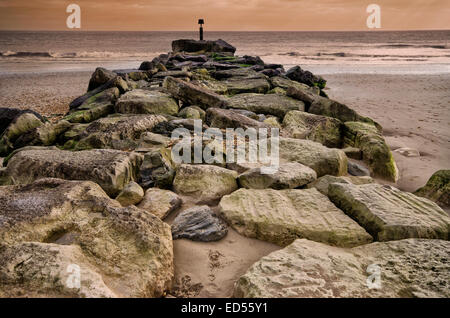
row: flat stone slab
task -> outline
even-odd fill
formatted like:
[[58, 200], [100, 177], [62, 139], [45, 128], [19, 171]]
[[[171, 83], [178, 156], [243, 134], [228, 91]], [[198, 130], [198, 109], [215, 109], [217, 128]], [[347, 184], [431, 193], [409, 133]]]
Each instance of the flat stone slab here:
[[[22, 297], [26, 295], [30, 297], [161, 297], [166, 290], [171, 287], [173, 275], [173, 248], [170, 227], [155, 216], [133, 206], [123, 207], [116, 200], [110, 199], [98, 185], [89, 181], [71, 181], [47, 178], [39, 180], [27, 185], [0, 186], [0, 241], [2, 245], [0, 252], [0, 297]], [[80, 273], [80, 288], [72, 288], [66, 283], [77, 268]]]
[[228, 231], [226, 223], [215, 215], [211, 209], [207, 206], [198, 206], [183, 211], [179, 214], [177, 216], [172, 224], [172, 235], [173, 239], [178, 239], [185, 238], [190, 240], [207, 242], [212, 241], [217, 241], [225, 237]]
[[241, 186], [248, 189], [264, 189], [268, 188], [277, 189], [293, 189], [307, 184], [316, 180], [317, 174], [313, 169], [299, 163], [294, 162], [290, 163], [281, 164], [277, 169], [275, 173], [268, 174], [260, 167], [251, 169], [241, 174], [238, 179]]
[[120, 97], [115, 106], [116, 112], [120, 113], [143, 114], [159, 114], [176, 115], [178, 112], [178, 103], [170, 95], [157, 91], [135, 89], [126, 93]]
[[131, 181], [135, 180], [138, 169], [144, 157], [140, 154], [108, 149], [99, 149], [73, 152], [61, 150], [52, 150], [44, 148], [40, 149], [35, 149], [19, 151], [9, 160], [5, 173], [11, 180], [15, 184], [27, 184], [41, 178], [59, 178], [69, 180], [87, 180], [95, 182], [101, 186], [110, 196], [114, 197]]
[[286, 246], [298, 238], [305, 238], [338, 246], [350, 247], [368, 243], [372, 241], [372, 237], [354, 221], [333, 205], [331, 201], [315, 189], [297, 190], [275, 190], [271, 189], [259, 190], [240, 189], [231, 194], [223, 197], [219, 204], [220, 214], [236, 231], [245, 236], [271, 242], [281, 246]]
[[307, 166], [316, 171], [318, 177], [326, 175], [333, 175], [337, 176], [346, 175], [348, 162], [347, 158], [344, 152], [340, 149], [328, 148], [319, 143], [308, 140], [289, 138], [280, 138], [279, 148], [280, 158], [287, 162], [297, 162]]
[[380, 241], [398, 240], [408, 238], [418, 238], [441, 239], [448, 240], [450, 229], [450, 217], [435, 203], [427, 199], [416, 196], [410, 193], [401, 191], [393, 187], [376, 184], [357, 185], [332, 183], [328, 189], [328, 195], [333, 202], [348, 215], [354, 219], [362, 226], [376, 239]]
[[328, 189], [330, 184], [335, 183], [355, 184], [357, 185], [364, 184], [373, 183], [375, 182], [371, 177], [365, 176], [360, 177], [354, 176], [340, 176], [338, 177], [329, 175], [325, 175], [312, 182], [307, 185], [308, 188], [315, 188], [324, 195], [328, 196]]
[[284, 249], [272, 253], [264, 257], [253, 265], [235, 284], [234, 297], [268, 298], [273, 297], [357, 297], [401, 297], [450, 297], [450, 290], [448, 285], [450, 280], [450, 266], [448, 261], [448, 252], [450, 248], [450, 242], [441, 240], [410, 239], [388, 242], [378, 242], [356, 247], [349, 249], [343, 249], [303, 239], [299, 239]]
[[275, 94], [259, 94], [248, 93], [244, 94], [238, 94], [230, 98], [228, 103], [228, 107], [236, 109], [243, 109], [257, 113], [267, 114], [283, 118], [286, 113], [292, 110], [304, 111], [305, 107], [304, 103], [286, 96]]

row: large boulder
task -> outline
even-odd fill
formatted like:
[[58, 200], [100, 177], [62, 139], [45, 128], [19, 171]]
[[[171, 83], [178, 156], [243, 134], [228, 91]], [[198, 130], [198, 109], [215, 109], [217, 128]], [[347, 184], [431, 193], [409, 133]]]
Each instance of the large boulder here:
[[382, 298], [387, 297], [401, 298], [408, 297], [441, 297], [446, 298], [450, 297], [450, 292], [447, 283], [450, 279], [450, 267], [448, 262], [442, 260], [447, 260], [450, 247], [449, 241], [411, 239], [389, 242], [378, 242], [356, 247], [349, 249], [342, 249], [311, 241], [300, 239], [283, 249], [272, 253], [255, 263], [235, 284], [234, 296], [263, 298], [270, 297], [341, 297], [345, 298], [374, 297]]
[[153, 214], [163, 220], [169, 214], [173, 211], [181, 206], [182, 201], [180, 197], [176, 194], [171, 191], [157, 188], [151, 188], [147, 190], [146, 189], [144, 197], [138, 207], [148, 212]]
[[72, 148], [78, 150], [98, 148], [109, 148], [121, 150], [131, 150], [137, 148], [141, 142], [141, 136], [148, 132], [151, 132], [157, 124], [166, 121], [166, 118], [160, 115], [112, 115], [112, 116], [101, 118], [91, 123], [78, 134], [74, 138], [70, 139], [68, 144], [66, 145], [68, 149]]
[[277, 94], [258, 94], [249, 93], [245, 94], [238, 94], [228, 99], [228, 107], [238, 109], [243, 109], [257, 113], [267, 114], [283, 118], [287, 112], [294, 110], [305, 111], [305, 106], [303, 102], [293, 99], [289, 97]]
[[341, 149], [328, 148], [319, 143], [307, 140], [288, 138], [280, 138], [279, 143], [279, 151], [281, 159], [288, 162], [297, 162], [307, 166], [316, 171], [318, 178], [327, 174], [336, 176], [347, 175], [347, 158]]
[[271, 127], [268, 125], [260, 122], [254, 119], [248, 117], [234, 110], [229, 109], [209, 108], [206, 113], [206, 123], [211, 127], [215, 127], [223, 129], [232, 128], [244, 128], [242, 129], [253, 128], [257, 129], [260, 128], [265, 128], [269, 129]]
[[331, 183], [328, 189], [328, 196], [337, 206], [354, 219], [370, 233], [373, 237], [379, 241], [397, 240], [407, 238], [415, 238], [448, 239], [450, 230], [450, 217], [437, 205], [433, 202], [427, 199], [419, 197], [407, 192], [403, 192], [393, 187], [374, 184], [357, 185], [337, 183]]
[[419, 189], [414, 193], [415, 195], [427, 198], [440, 205], [446, 207], [450, 207], [450, 170], [439, 170], [432, 175], [425, 186]]
[[180, 212], [174, 220], [172, 224], [172, 235], [173, 239], [180, 239], [184, 238], [196, 241], [208, 242], [213, 241], [217, 241], [225, 237], [228, 231], [227, 224], [215, 215], [209, 206], [197, 206]]
[[89, 91], [93, 90], [102, 85], [115, 78], [117, 75], [116, 73], [101, 67], [98, 67], [91, 76], [89, 83], [88, 90]]
[[159, 114], [176, 115], [178, 112], [178, 104], [170, 95], [154, 90], [149, 90], [135, 89], [126, 93], [120, 97], [115, 106], [115, 111], [119, 113], [138, 114]]
[[227, 100], [224, 97], [204, 88], [200, 87], [176, 78], [170, 77], [166, 77], [163, 83], [164, 89], [175, 98], [180, 100], [189, 105], [195, 105], [199, 106], [204, 109], [211, 107], [225, 108], [227, 104]]
[[55, 123], [47, 122], [19, 136], [16, 140], [14, 144], [14, 148], [20, 148], [27, 145], [32, 146], [49, 146], [55, 144], [66, 131], [72, 127], [72, 124], [65, 120], [61, 120]]
[[269, 91], [271, 86], [268, 81], [266, 76], [253, 70], [250, 68], [237, 68], [235, 69], [217, 71], [212, 74], [214, 78], [215, 78], [221, 81], [218, 83], [225, 85], [226, 93], [230, 95], [245, 93], [259, 93], [263, 94]]
[[28, 184], [38, 179], [47, 177], [58, 178], [69, 180], [87, 180], [95, 182], [101, 186], [105, 192], [112, 196], [116, 196], [129, 182], [136, 179], [139, 167], [142, 162], [142, 156], [138, 154], [107, 149], [99, 149], [75, 152], [62, 150], [52, 150], [43, 148], [41, 149], [35, 149], [19, 151], [9, 160], [6, 170], [6, 175], [9, 176], [14, 184]]
[[363, 155], [363, 159], [369, 167], [370, 171], [373, 175], [395, 183], [398, 179], [398, 170], [389, 146], [386, 143], [382, 135], [374, 125], [368, 123], [356, 122], [345, 122], [343, 128], [344, 144], [351, 147], [355, 147], [361, 149]]
[[181, 39], [179, 40], [172, 41], [172, 49], [174, 53], [180, 52], [197, 53], [217, 52], [218, 53], [228, 53], [233, 54], [237, 49], [223, 40], [219, 39], [214, 41], [204, 41], [206, 40], [201, 41], [190, 39]]
[[6, 108], [0, 107], [0, 136], [2, 135], [4, 131], [16, 118], [25, 113], [30, 113], [34, 115], [39, 119], [44, 122], [44, 118], [41, 115], [34, 111], [30, 110], [23, 110], [15, 108]]
[[329, 117], [312, 114], [300, 111], [291, 111], [286, 114], [283, 120], [282, 126], [289, 136], [295, 138], [306, 139], [318, 142], [330, 148], [338, 148], [342, 145], [341, 128], [342, 124], [339, 120]]
[[372, 241], [372, 237], [360, 226], [343, 212], [334, 206], [330, 200], [315, 189], [298, 190], [294, 189], [284, 190], [275, 190], [271, 189], [257, 190], [240, 189], [231, 194], [223, 197], [219, 204], [220, 214], [236, 231], [245, 236], [271, 242], [281, 246], [286, 246], [298, 238], [303, 238], [338, 246], [350, 247], [368, 243]]
[[317, 76], [308, 71], [302, 70], [300, 66], [295, 66], [290, 69], [285, 74], [289, 79], [305, 84], [309, 86], [319, 87], [321, 89], [325, 88], [326, 84], [326, 80], [319, 76]]
[[[170, 227], [155, 216], [133, 206], [123, 207], [116, 201], [109, 198], [97, 184], [87, 181], [69, 181], [57, 179], [42, 179], [26, 185], [0, 187], [0, 284], [0, 297], [7, 297], [107, 297], [161, 297], [171, 286], [173, 275], [173, 248]], [[77, 286], [77, 274], [79, 274], [79, 286]]]
[[238, 188], [236, 179], [239, 175], [234, 171], [220, 167], [211, 165], [196, 165], [182, 164], [177, 169], [173, 185], [175, 193], [191, 196], [195, 201], [208, 203], [209, 202], [220, 199], [221, 197], [234, 191]]
[[303, 186], [315, 180], [317, 176], [316, 172], [312, 169], [306, 166], [296, 162], [292, 162], [286, 163], [280, 165], [275, 172], [270, 174], [264, 173], [264, 170], [260, 167], [248, 170], [240, 175], [238, 179], [240, 186], [249, 189], [264, 189], [268, 188], [277, 189], [291, 189]]
[[38, 116], [33, 113], [29, 112], [22, 112], [14, 118], [3, 132], [0, 136], [0, 156], [6, 156], [16, 148], [15, 142], [21, 135], [31, 131], [39, 126], [43, 125], [42, 117]]

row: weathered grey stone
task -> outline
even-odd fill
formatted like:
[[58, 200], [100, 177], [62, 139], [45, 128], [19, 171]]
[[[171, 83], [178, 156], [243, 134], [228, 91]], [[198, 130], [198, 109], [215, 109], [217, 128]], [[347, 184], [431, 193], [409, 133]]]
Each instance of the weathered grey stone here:
[[190, 107], [186, 107], [180, 110], [178, 115], [181, 117], [189, 119], [200, 119], [203, 121], [205, 121], [206, 116], [206, 112], [204, 110], [197, 106], [188, 106]]
[[[300, 239], [283, 249], [270, 254], [254, 264], [236, 283], [233, 297], [351, 297], [393, 297], [397, 298], [412, 297], [450, 297], [448, 282], [450, 278], [450, 267], [447, 261], [450, 245], [449, 241], [412, 239], [388, 242], [378, 242], [356, 247], [349, 249], [344, 249], [306, 240]], [[379, 288], [370, 288], [369, 282], [377, 287], [376, 274], [378, 268], [381, 276]]]
[[291, 111], [286, 114], [283, 120], [282, 126], [289, 135], [294, 138], [306, 139], [318, 142], [330, 148], [338, 148], [342, 145], [341, 128], [341, 123], [339, 120], [329, 117], [311, 114], [300, 111]]
[[228, 231], [226, 223], [216, 216], [208, 206], [197, 206], [192, 208], [185, 210], [178, 214], [172, 224], [172, 233], [173, 239], [179, 239], [184, 238], [196, 241], [210, 242], [211, 241], [217, 241], [225, 237]]
[[151, 188], [146, 190], [145, 195], [142, 201], [138, 206], [140, 208], [146, 211], [155, 215], [161, 219], [163, 219], [167, 216], [173, 211], [181, 206], [182, 201], [180, 197], [176, 194], [171, 191], [157, 188]]
[[342, 149], [348, 158], [354, 159], [357, 160], [361, 160], [363, 159], [362, 152], [359, 148], [351, 147], [347, 147], [343, 149]]
[[301, 90], [305, 90], [312, 93], [313, 91], [317, 96], [318, 94], [318, 88], [317, 90], [311, 89], [308, 85], [294, 81], [288, 78], [279, 76], [275, 76], [270, 78], [270, 83], [271, 81], [272, 86], [281, 88], [285, 90], [287, 90], [291, 87], [293, 87]]
[[109, 148], [121, 150], [131, 150], [136, 148], [140, 143], [141, 135], [147, 132], [151, 132], [157, 124], [166, 121], [166, 118], [160, 115], [113, 115], [108, 117], [99, 119], [89, 124], [77, 137], [76, 141], [71, 147], [77, 150], [100, 148]]
[[407, 238], [417, 238], [448, 239], [450, 230], [450, 217], [440, 207], [430, 200], [416, 196], [410, 193], [404, 192], [390, 186], [384, 186], [377, 184], [353, 185], [349, 184], [333, 183], [328, 187], [328, 193], [331, 200], [348, 215], [354, 219], [370, 233], [375, 238], [380, 241], [397, 240]]
[[240, 186], [249, 189], [264, 189], [268, 188], [279, 189], [293, 189], [307, 184], [315, 180], [317, 176], [316, 172], [312, 169], [299, 163], [294, 162], [290, 163], [281, 164], [277, 169], [275, 173], [267, 174], [264, 169], [256, 168], [251, 169], [241, 174], [238, 179]]
[[398, 181], [398, 170], [389, 147], [385, 141], [381, 134], [375, 126], [367, 123], [357, 122], [346, 122], [344, 125], [344, 143], [352, 147], [360, 148], [363, 154], [363, 159], [367, 164], [373, 176], [375, 176], [394, 182]]
[[236, 231], [245, 236], [271, 242], [282, 246], [286, 246], [298, 238], [305, 238], [333, 245], [349, 247], [372, 242], [372, 237], [354, 221], [333, 205], [327, 198], [315, 189], [297, 190], [275, 190], [271, 189], [257, 190], [240, 189], [231, 194], [223, 197], [219, 204], [220, 214]]
[[36, 145], [37, 146], [43, 145], [44, 146], [49, 146], [55, 144], [58, 140], [61, 135], [66, 131], [72, 127], [72, 124], [65, 120], [61, 120], [55, 123], [46, 122], [42, 125], [35, 128], [19, 136], [16, 140], [14, 144], [14, 148], [19, 148], [27, 145], [32, 146]]
[[191, 196], [198, 202], [209, 202], [219, 199], [223, 196], [236, 190], [238, 187], [236, 179], [238, 175], [235, 171], [230, 170], [220, 167], [209, 165], [196, 165], [182, 164], [177, 169], [173, 185], [175, 193]]
[[172, 49], [174, 53], [181, 52], [199, 53], [210, 52], [225, 52], [233, 54], [236, 50], [236, 48], [221, 39], [213, 41], [199, 41], [191, 39], [181, 39], [179, 40], [172, 41]]
[[117, 76], [117, 74], [111, 71], [101, 67], [98, 67], [94, 72], [91, 77], [89, 82], [88, 91], [91, 91], [100, 86], [106, 83]]
[[275, 94], [255, 94], [250, 93], [246, 94], [239, 94], [232, 97], [229, 100], [228, 107], [238, 109], [243, 109], [257, 113], [267, 114], [283, 118], [286, 113], [293, 110], [305, 111], [304, 103], [286, 96]]
[[[109, 198], [97, 184], [87, 181], [69, 181], [57, 179], [42, 179], [27, 185], [0, 187], [0, 240], [2, 247], [0, 251], [0, 297], [7, 297], [106, 297], [161, 297], [165, 291], [171, 287], [173, 275], [173, 248], [170, 227], [155, 216], [133, 206], [123, 207], [116, 201]], [[81, 288], [69, 288], [68, 280], [76, 270], [74, 263], [80, 269]]]
[[317, 76], [313, 74], [309, 71], [302, 70], [300, 66], [299, 67], [298, 65], [291, 68], [286, 72], [285, 76], [286, 76], [292, 80], [302, 83], [303, 83], [309, 86], [319, 87], [321, 89], [325, 88], [326, 84], [326, 80], [321, 77], [322, 76]]
[[222, 96], [208, 90], [192, 84], [172, 77], [166, 77], [163, 84], [164, 89], [174, 97], [182, 101], [188, 105], [195, 105], [199, 106], [203, 109], [206, 109], [210, 107], [214, 107], [225, 108], [227, 104], [227, 100]]
[[142, 200], [144, 196], [144, 191], [136, 182], [132, 181], [126, 185], [116, 198], [116, 199], [122, 206], [126, 206], [135, 205], [142, 201]]
[[178, 112], [178, 104], [170, 95], [154, 90], [149, 90], [135, 89], [126, 93], [120, 97], [115, 106], [115, 111], [119, 113], [138, 114], [159, 114], [176, 115]]
[[31, 183], [37, 179], [49, 177], [70, 180], [87, 180], [97, 182], [110, 196], [116, 196], [124, 187], [128, 183], [136, 179], [137, 171], [142, 161], [142, 156], [136, 153], [129, 153], [116, 150], [100, 149], [74, 152], [62, 150], [51, 150], [43, 148], [44, 149], [38, 149], [18, 151], [8, 162], [6, 172], [12, 179], [14, 184], [27, 184]]
[[264, 78], [233, 78], [221, 81], [225, 86], [228, 94], [232, 95], [236, 94], [247, 93], [255, 93], [264, 94], [270, 90], [270, 83]]
[[398, 148], [393, 151], [396, 152], [402, 155], [402, 156], [409, 157], [420, 157], [420, 152], [416, 149], [405, 147], [401, 147], [403, 148]]
[[23, 110], [15, 108], [8, 108], [0, 107], [0, 136], [1, 136], [6, 128], [17, 118], [21, 115], [25, 113], [30, 113], [34, 115], [43, 122], [45, 120], [44, 119], [41, 115], [34, 111], [27, 109], [29, 110]]
[[162, 147], [166, 147], [170, 144], [171, 140], [169, 137], [158, 134], [157, 134], [150, 132], [144, 132], [140, 137], [139, 143], [135, 150], [135, 151], [140, 152], [148, 152]]
[[312, 182], [307, 185], [308, 188], [315, 188], [324, 195], [328, 196], [328, 191], [330, 183], [337, 183], [354, 184], [356, 185], [372, 183], [376, 182], [370, 177], [366, 176], [361, 177], [351, 176], [340, 176], [338, 177], [329, 175], [325, 175]]
[[348, 160], [348, 173], [353, 176], [370, 176], [370, 172], [365, 166], [360, 163], [353, 161]]
[[230, 128], [241, 128], [245, 129], [250, 128], [256, 128], [254, 129], [265, 128], [270, 129], [270, 126], [248, 117], [237, 112], [229, 109], [209, 108], [206, 113], [206, 122], [210, 127], [214, 127], [223, 129]]
[[414, 194], [423, 197], [427, 198], [431, 200], [436, 203], [445, 207], [450, 207], [450, 170], [439, 170], [432, 175], [425, 186], [417, 190]]
[[280, 138], [279, 148], [280, 158], [288, 162], [297, 162], [305, 165], [316, 171], [318, 177], [328, 174], [338, 176], [347, 174], [347, 158], [342, 150], [328, 148], [319, 143], [307, 140], [288, 138]]
[[140, 168], [139, 173], [139, 183], [142, 187], [146, 189], [150, 187], [157, 187], [167, 189], [171, 188], [175, 174], [175, 167], [171, 159], [171, 150], [168, 148], [161, 147], [157, 149], [153, 149], [144, 155], [144, 160]]

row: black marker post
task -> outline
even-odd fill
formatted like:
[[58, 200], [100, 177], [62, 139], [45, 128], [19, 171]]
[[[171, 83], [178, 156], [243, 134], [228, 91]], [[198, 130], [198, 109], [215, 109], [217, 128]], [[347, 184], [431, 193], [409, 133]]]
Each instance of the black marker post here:
[[199, 18], [198, 23], [200, 26], [199, 34], [200, 36], [200, 41], [203, 41], [203, 29], [204, 19], [200, 19]]

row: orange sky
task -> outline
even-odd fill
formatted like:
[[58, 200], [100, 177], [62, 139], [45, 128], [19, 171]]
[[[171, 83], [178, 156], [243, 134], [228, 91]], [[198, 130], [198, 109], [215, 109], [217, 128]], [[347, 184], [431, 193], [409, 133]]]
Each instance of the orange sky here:
[[0, 30], [68, 30], [66, 26], [66, 7], [73, 2], [81, 7], [81, 30], [197, 30], [197, 18], [201, 17], [206, 19], [205, 31], [228, 30], [233, 31], [294, 30], [366, 30], [366, 7], [373, 2], [381, 6], [381, 27], [386, 30], [450, 29], [450, 0], [370, 0], [366, 1], [356, 0], [88, 0], [0, 0]]

